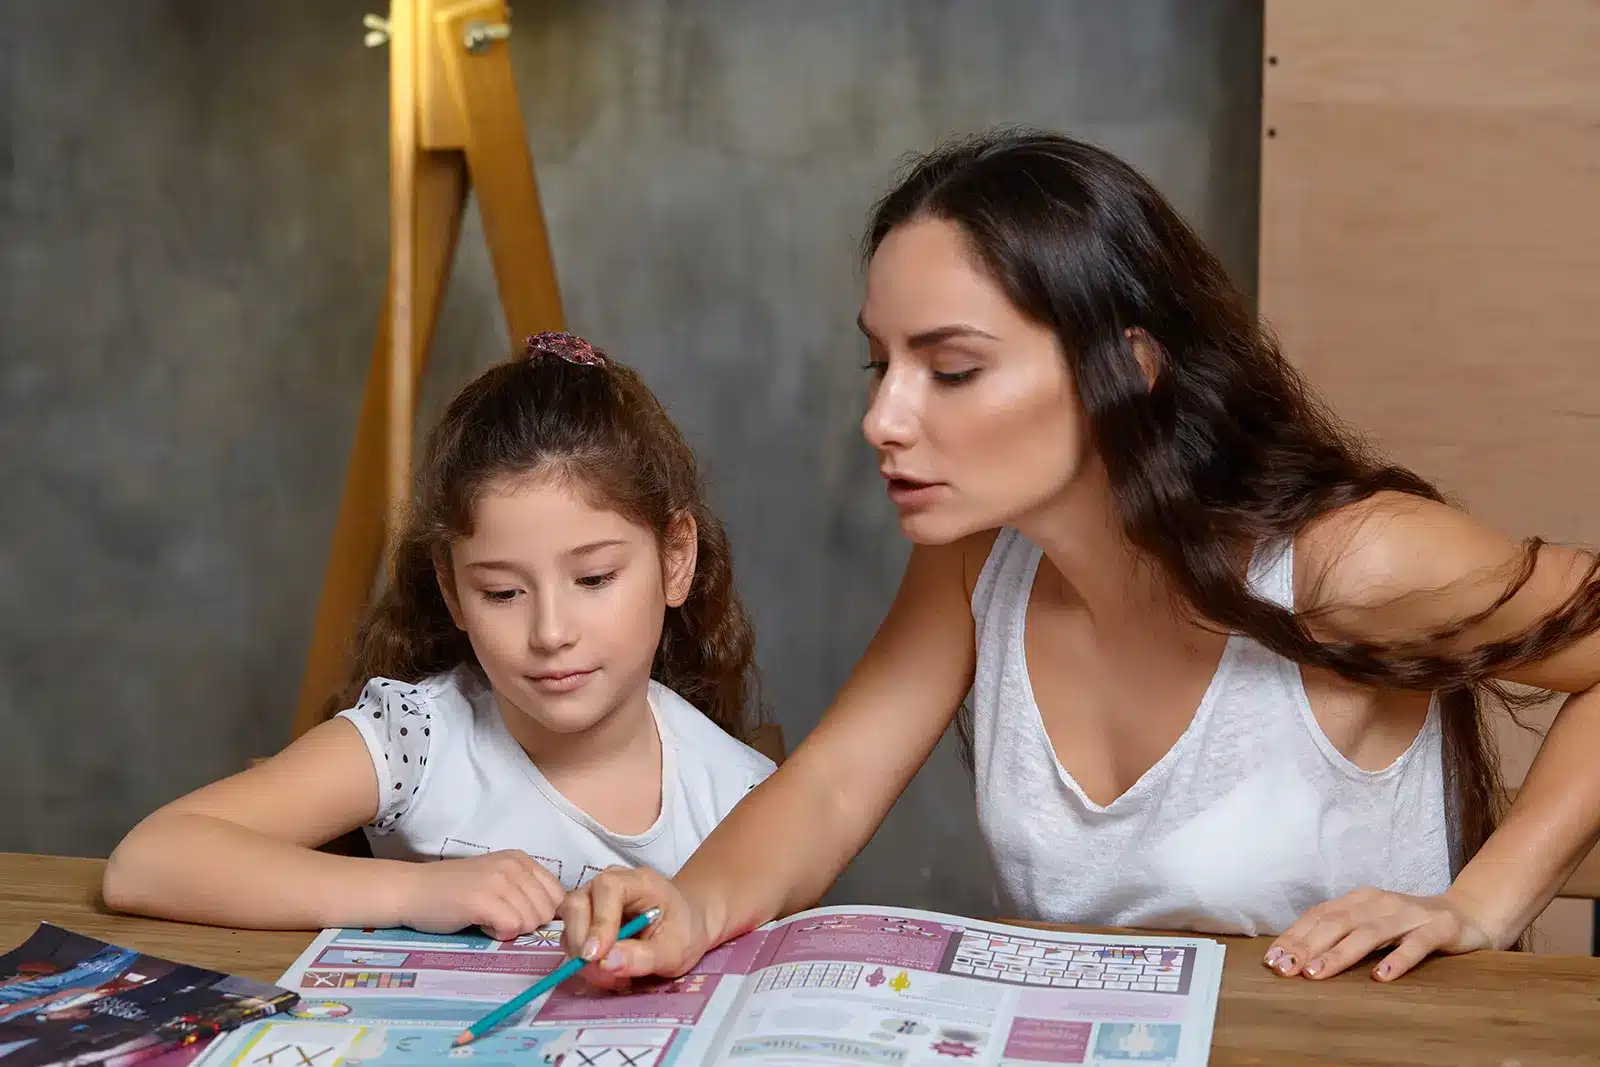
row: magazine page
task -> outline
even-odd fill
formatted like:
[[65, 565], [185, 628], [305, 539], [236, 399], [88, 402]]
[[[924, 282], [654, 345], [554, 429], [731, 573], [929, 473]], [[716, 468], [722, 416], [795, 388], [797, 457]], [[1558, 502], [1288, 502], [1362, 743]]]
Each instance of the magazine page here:
[[737, 997], [740, 982], [762, 941], [759, 936], [720, 948], [682, 979], [637, 982], [627, 995], [611, 995], [575, 978], [532, 1002], [519, 1016], [461, 1049], [450, 1047], [458, 1033], [563, 963], [559, 923], [512, 941], [500, 942], [474, 934], [432, 935], [404, 929], [324, 930], [279, 981], [302, 995], [299, 1004], [281, 1017], [244, 1029], [215, 1045], [197, 1067], [338, 1067], [338, 1063], [360, 1061], [367, 1067], [401, 1067], [455, 1057], [479, 1062], [563, 1065], [570, 1067], [656, 1067], [705, 1062], [708, 1048]]
[[718, 1040], [718, 1062], [756, 1065], [814, 1061], [904, 1067], [923, 1064], [1204, 1064], [1208, 1058], [1224, 948], [1212, 939], [1082, 935], [1040, 931], [906, 909], [852, 907], [815, 909], [768, 926], [738, 1004]]
[[20, 947], [0, 957], [0, 1064], [4, 1067], [120, 1067], [137, 1062], [143, 1067], [183, 1067], [214, 1035], [284, 1008], [296, 999], [292, 992], [255, 981], [159, 958], [43, 923]]
[[506, 943], [474, 935], [430, 935], [402, 929], [325, 930], [279, 980], [302, 997], [292, 1010], [219, 1039], [193, 1067], [419, 1067], [449, 1058], [558, 1067], [672, 1067], [676, 1065], [838, 1063], [907, 1067], [924, 1064], [1205, 1064], [1221, 975], [1222, 947], [1209, 939], [1082, 935], [1038, 931], [904, 908], [817, 908], [764, 927], [716, 949], [681, 979], [638, 982], [626, 995], [609, 994], [574, 978], [531, 1004], [521, 1015], [462, 1049], [450, 1047], [457, 1033], [556, 968], [563, 960], [558, 924]]

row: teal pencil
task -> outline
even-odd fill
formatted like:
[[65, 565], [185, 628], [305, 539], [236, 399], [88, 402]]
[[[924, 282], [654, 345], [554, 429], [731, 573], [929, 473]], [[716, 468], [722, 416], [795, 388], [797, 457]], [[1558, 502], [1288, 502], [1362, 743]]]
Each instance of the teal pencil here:
[[[451, 1047], [459, 1047], [479, 1038], [523, 1009], [536, 998], [553, 989], [562, 982], [576, 974], [587, 964], [581, 957], [571, 957], [556, 970], [507, 1002], [487, 1014], [458, 1035]], [[660, 909], [650, 909], [624, 923], [618, 933], [618, 941], [636, 936], [660, 917]]]

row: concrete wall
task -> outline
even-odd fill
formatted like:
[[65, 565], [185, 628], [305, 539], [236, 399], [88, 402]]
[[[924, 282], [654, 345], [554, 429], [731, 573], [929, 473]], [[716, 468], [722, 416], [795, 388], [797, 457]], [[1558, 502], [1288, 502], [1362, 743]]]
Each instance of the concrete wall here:
[[[385, 53], [360, 47], [362, 4], [328, 0], [151, 1], [131, 6], [60, 0], [5, 7], [0, 31], [7, 134], [0, 427], [0, 849], [102, 854], [147, 810], [285, 741], [385, 274]], [[571, 325], [642, 369], [700, 449], [735, 544], [741, 587], [757, 618], [768, 698], [792, 746], [809, 730], [881, 618], [907, 553], [857, 427], [864, 389], [854, 325], [860, 279], [854, 256], [866, 210], [905, 153], [995, 122], [1045, 124], [1099, 141], [1143, 167], [1198, 225], [1246, 284], [1254, 284], [1260, 71], [1260, 5], [1222, 0], [890, 2], [542, 2], [517, 4], [512, 50]], [[982, 912], [993, 908], [965, 775], [942, 747], [834, 895]], [[507, 344], [475, 218], [469, 219], [424, 395], [424, 417]]]

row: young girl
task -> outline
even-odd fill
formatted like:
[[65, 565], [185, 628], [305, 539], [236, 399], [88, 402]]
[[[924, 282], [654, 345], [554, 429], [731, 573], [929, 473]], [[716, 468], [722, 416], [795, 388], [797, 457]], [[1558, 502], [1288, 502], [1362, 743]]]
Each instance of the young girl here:
[[[570, 334], [530, 337], [524, 357], [489, 369], [453, 400], [428, 443], [413, 514], [397, 546], [392, 582], [372, 607], [359, 633], [354, 674], [340, 712], [268, 761], [174, 801], [136, 826], [112, 855], [104, 877], [104, 897], [112, 908], [183, 920], [256, 929], [399, 925], [444, 933], [477, 924], [495, 939], [515, 937], [548, 922], [565, 894], [609, 865], [648, 866], [670, 876], [740, 799], [774, 767], [744, 743], [754, 639], [735, 591], [724, 529], [703, 501], [693, 453], [641, 379]], [[317, 848], [363, 826], [375, 859], [333, 855]]]
[[[966, 700], [980, 823], [1011, 914], [1052, 921], [1278, 935], [1263, 962], [1280, 975], [1326, 978], [1386, 946], [1372, 974], [1392, 980], [1429, 954], [1514, 944], [1600, 835], [1600, 581], [1593, 553], [1512, 539], [1444, 503], [1429, 482], [1372, 454], [1316, 401], [1214, 258], [1155, 189], [1125, 163], [1092, 146], [1049, 134], [996, 134], [927, 156], [877, 208], [870, 231], [862, 326], [873, 390], [863, 425], [913, 553], [895, 603], [827, 715], [783, 767], [719, 828], [671, 883], [645, 871], [606, 873], [567, 899], [568, 941], [605, 953], [621, 912], [661, 905], [662, 920], [613, 951], [609, 974], [678, 973], [719, 940], [811, 902], [867, 840]], [[1479, 701], [1506, 681], [1570, 694], [1511, 809], [1505, 813]]]

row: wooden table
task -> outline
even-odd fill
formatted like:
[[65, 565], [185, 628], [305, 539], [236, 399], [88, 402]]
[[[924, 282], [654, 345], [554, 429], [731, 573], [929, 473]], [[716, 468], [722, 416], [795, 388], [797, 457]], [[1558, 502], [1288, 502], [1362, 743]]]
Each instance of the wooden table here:
[[[1260, 965], [1268, 939], [1227, 939], [1226, 965], [1210, 1063], [1215, 1065], [1294, 1064], [1533, 1067], [1537, 1065], [1594, 1065], [1600, 1061], [1600, 959], [1490, 952], [1432, 960], [1411, 975], [1387, 987], [1371, 981], [1363, 970], [1319, 983], [1274, 977]], [[42, 920], [156, 955], [270, 981], [275, 980], [309, 942], [311, 933], [255, 932], [191, 926], [108, 914], [97, 899], [102, 861], [0, 853], [0, 952], [19, 944]]]

